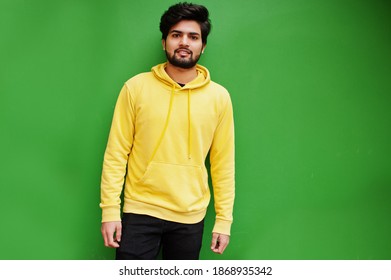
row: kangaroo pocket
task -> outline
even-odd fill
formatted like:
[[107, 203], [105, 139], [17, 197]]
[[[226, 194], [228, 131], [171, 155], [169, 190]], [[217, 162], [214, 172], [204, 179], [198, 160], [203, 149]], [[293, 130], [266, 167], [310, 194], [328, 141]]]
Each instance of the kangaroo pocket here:
[[199, 166], [161, 163], [157, 162], [151, 162], [148, 166], [145, 173], [140, 180], [133, 185], [131, 195], [133, 199], [168, 209], [178, 212], [187, 212], [198, 211], [206, 208], [210, 198], [206, 177], [203, 173], [203, 169]]

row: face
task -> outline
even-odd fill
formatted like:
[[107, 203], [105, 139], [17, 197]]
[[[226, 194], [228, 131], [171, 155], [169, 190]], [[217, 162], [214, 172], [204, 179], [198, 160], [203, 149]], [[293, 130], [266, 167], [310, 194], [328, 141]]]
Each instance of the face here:
[[163, 47], [166, 53], [167, 58], [169, 63], [177, 67], [188, 69], [195, 66], [204, 50], [205, 46], [202, 42], [201, 31], [199, 24], [195, 21], [189, 20], [182, 20], [171, 28], [168, 34], [167, 38], [162, 40]]

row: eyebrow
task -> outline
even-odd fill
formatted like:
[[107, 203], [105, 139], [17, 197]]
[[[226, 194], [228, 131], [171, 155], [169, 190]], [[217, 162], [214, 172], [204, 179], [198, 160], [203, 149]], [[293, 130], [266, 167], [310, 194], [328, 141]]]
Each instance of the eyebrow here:
[[[186, 32], [184, 32], [179, 30], [173, 30], [169, 32], [172, 33], [178, 33], [182, 34]], [[189, 32], [190, 35], [199, 35], [199, 36], [201, 35], [197, 32]]]

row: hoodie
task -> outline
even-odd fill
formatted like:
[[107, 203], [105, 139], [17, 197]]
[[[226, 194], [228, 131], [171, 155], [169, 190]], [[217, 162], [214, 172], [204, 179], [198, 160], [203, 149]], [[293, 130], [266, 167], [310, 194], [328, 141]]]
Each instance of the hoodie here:
[[205, 162], [209, 153], [210, 170], [215, 206], [216, 218], [213, 232], [230, 235], [234, 198], [234, 126], [232, 105], [229, 94], [225, 88], [211, 81], [208, 69], [197, 64], [197, 78], [182, 87], [170, 78], [165, 69], [165, 63], [153, 67], [150, 72], [140, 74], [128, 80], [123, 86], [116, 103], [107, 145], [104, 156], [101, 183], [101, 194], [102, 222], [121, 221], [121, 194], [124, 186], [123, 212], [149, 215], [158, 218], [171, 221], [190, 224], [199, 222], [204, 218], [211, 196], [208, 184], [208, 173]]

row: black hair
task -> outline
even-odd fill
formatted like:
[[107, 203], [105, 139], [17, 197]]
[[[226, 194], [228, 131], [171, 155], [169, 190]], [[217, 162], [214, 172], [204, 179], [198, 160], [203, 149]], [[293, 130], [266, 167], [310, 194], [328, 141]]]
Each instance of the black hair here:
[[162, 39], [166, 39], [168, 35], [170, 28], [175, 25], [182, 20], [193, 20], [199, 23], [201, 31], [202, 42], [206, 45], [208, 35], [209, 35], [211, 28], [211, 23], [209, 17], [209, 12], [205, 6], [184, 2], [173, 5], [162, 15], [160, 23], [160, 30], [162, 33]]

